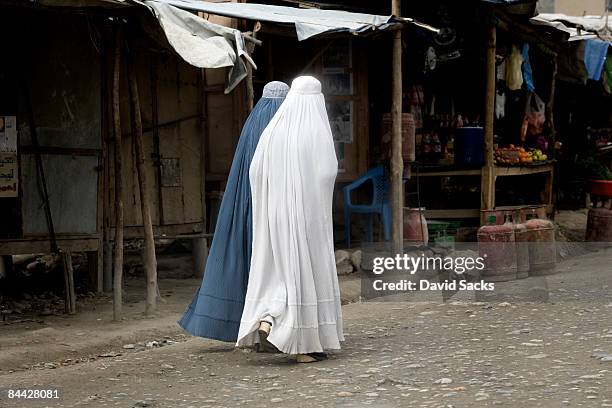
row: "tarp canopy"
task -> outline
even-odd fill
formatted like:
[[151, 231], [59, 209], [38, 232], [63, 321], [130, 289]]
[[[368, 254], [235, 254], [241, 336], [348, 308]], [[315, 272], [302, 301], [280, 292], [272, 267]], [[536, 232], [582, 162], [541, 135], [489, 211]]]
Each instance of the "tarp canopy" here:
[[[598, 38], [598, 33], [605, 29], [606, 24], [606, 20], [605, 16], [568, 16], [563, 14], [547, 13], [543, 13], [529, 19], [532, 24], [553, 27], [559, 30], [566, 32], [570, 35], [569, 41], [573, 41]], [[612, 29], [612, 24], [608, 22], [608, 30]]]
[[226, 80], [225, 93], [229, 93], [248, 73], [243, 58], [254, 67], [257, 67], [246, 51], [244, 40], [240, 31], [234, 29], [209, 22], [189, 12], [167, 4], [155, 1], [146, 1], [143, 3], [153, 11], [170, 45], [187, 63], [200, 68], [215, 68], [230, 67]]
[[384, 30], [403, 23], [414, 24], [433, 31], [438, 30], [409, 18], [396, 18], [392, 16], [384, 16], [335, 10], [326, 10], [269, 5], [252, 3], [215, 3], [197, 0], [153, 0], [146, 3], [166, 3], [187, 10], [198, 11], [223, 16], [257, 21], [291, 25], [295, 26], [297, 37], [299, 41], [323, 34], [347, 32], [346, 33], [358, 34], [374, 30]]

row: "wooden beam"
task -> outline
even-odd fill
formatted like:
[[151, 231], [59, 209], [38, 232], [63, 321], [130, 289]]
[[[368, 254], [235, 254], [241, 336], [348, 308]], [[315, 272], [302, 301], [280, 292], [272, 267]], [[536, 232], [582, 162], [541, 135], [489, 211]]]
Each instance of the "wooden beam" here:
[[149, 197], [151, 196], [150, 183], [145, 166], [145, 155], [143, 143], [143, 130], [138, 86], [136, 70], [134, 63], [133, 56], [128, 57], [128, 80], [130, 93], [131, 109], [134, 132], [134, 160], [136, 164], [137, 176], [139, 187], [141, 211], [144, 233], [143, 263], [146, 279], [146, 302], [145, 315], [151, 315], [156, 311], [158, 290], [157, 281], [157, 266]]
[[120, 73], [122, 41], [121, 29], [117, 27], [115, 35], [114, 63], [113, 70], [113, 90], [112, 95], [113, 117], [114, 141], [114, 163], [115, 171], [114, 175], [115, 189], [115, 241], [113, 265], [114, 274], [113, 279], [113, 317], [115, 321], [120, 321], [122, 316], [122, 302], [123, 248], [123, 197], [122, 146], [120, 115]]
[[485, 161], [482, 173], [481, 184], [481, 209], [493, 209], [495, 205], [495, 180], [494, 157], [493, 141], [494, 131], [495, 90], [496, 70], [496, 63], [495, 59], [496, 53], [496, 27], [493, 25], [487, 29], [486, 54], [486, 85], [484, 115], [484, 145]]
[[[44, 236], [39, 238], [27, 238], [0, 240], [0, 256], [7, 255], [35, 253], [47, 253], [51, 244], [51, 238]], [[99, 238], [92, 237], [84, 238], [58, 238], [56, 240], [59, 247], [66, 251], [68, 249], [74, 252], [79, 252], [96, 251], [100, 250]]]
[[[395, 252], [401, 252], [403, 249], [403, 182], [402, 178], [403, 174], [402, 141], [402, 34], [401, 30], [395, 30], [393, 36], [392, 69], [392, 99], [391, 103], [392, 133], [391, 174], [391, 195], [392, 217], [392, 239]], [[400, 0], [392, 0], [392, 14], [399, 17], [401, 13], [400, 6]]]

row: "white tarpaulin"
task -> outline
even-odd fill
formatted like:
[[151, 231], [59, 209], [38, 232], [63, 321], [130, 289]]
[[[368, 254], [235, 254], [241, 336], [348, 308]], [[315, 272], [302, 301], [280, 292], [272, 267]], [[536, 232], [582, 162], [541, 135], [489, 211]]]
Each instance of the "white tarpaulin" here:
[[230, 92], [247, 74], [245, 63], [240, 57], [244, 57], [254, 68], [256, 66], [246, 51], [243, 37], [240, 31], [234, 29], [211, 23], [187, 11], [156, 1], [146, 1], [143, 3], [152, 9], [164, 32], [169, 43], [178, 54], [188, 63], [199, 68], [216, 68], [229, 67], [225, 93]]
[[[597, 33], [605, 28], [606, 24], [606, 20], [605, 16], [568, 16], [563, 14], [543, 13], [529, 19], [533, 25], [542, 25], [556, 28], [556, 29], [567, 32], [570, 36], [568, 41], [572, 41], [583, 40], [591, 38], [598, 38]], [[608, 28], [612, 30], [612, 25], [608, 22]]]
[[250, 3], [215, 3], [197, 0], [155, 0], [155, 2], [170, 4], [179, 8], [235, 18], [239, 18], [265, 22], [294, 25], [298, 40], [301, 41], [320, 34], [336, 32], [348, 32], [356, 34], [371, 30], [382, 30], [403, 22], [416, 24], [427, 29], [436, 30], [428, 26], [407, 18], [397, 19], [392, 16], [384, 16], [358, 13], [336, 10], [323, 10]]

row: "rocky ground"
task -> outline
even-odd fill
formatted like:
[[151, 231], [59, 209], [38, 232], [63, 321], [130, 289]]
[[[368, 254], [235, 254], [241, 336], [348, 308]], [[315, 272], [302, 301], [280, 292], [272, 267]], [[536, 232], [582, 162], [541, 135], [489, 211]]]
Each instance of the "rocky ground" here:
[[[233, 345], [173, 334], [165, 337], [158, 332], [156, 340], [121, 344], [114, 343], [90, 358], [75, 362], [32, 365], [28, 370], [0, 371], [0, 388], [59, 388], [60, 398], [52, 401], [24, 401], [0, 399], [2, 407], [230, 407], [240, 406], [269, 407], [363, 407], [473, 407], [490, 406], [561, 407], [565, 406], [600, 407], [612, 406], [612, 273], [610, 268], [612, 249], [572, 258], [559, 264], [556, 275], [499, 284], [495, 293], [483, 302], [452, 299], [443, 303], [439, 293], [422, 294], [344, 305], [346, 342], [342, 350], [331, 354], [330, 359], [321, 363], [298, 365], [285, 355], [255, 353], [235, 349]], [[534, 290], [547, 296], [529, 297]]]

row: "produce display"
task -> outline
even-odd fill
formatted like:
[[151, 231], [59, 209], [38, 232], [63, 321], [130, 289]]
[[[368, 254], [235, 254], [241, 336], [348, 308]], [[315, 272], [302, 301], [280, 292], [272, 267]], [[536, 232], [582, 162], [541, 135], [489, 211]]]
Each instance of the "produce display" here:
[[548, 156], [539, 149], [531, 149], [527, 150], [522, 147], [516, 147], [512, 144], [506, 147], [499, 147], [495, 149], [494, 154], [495, 163], [499, 165], [509, 165], [536, 164], [548, 161]]

